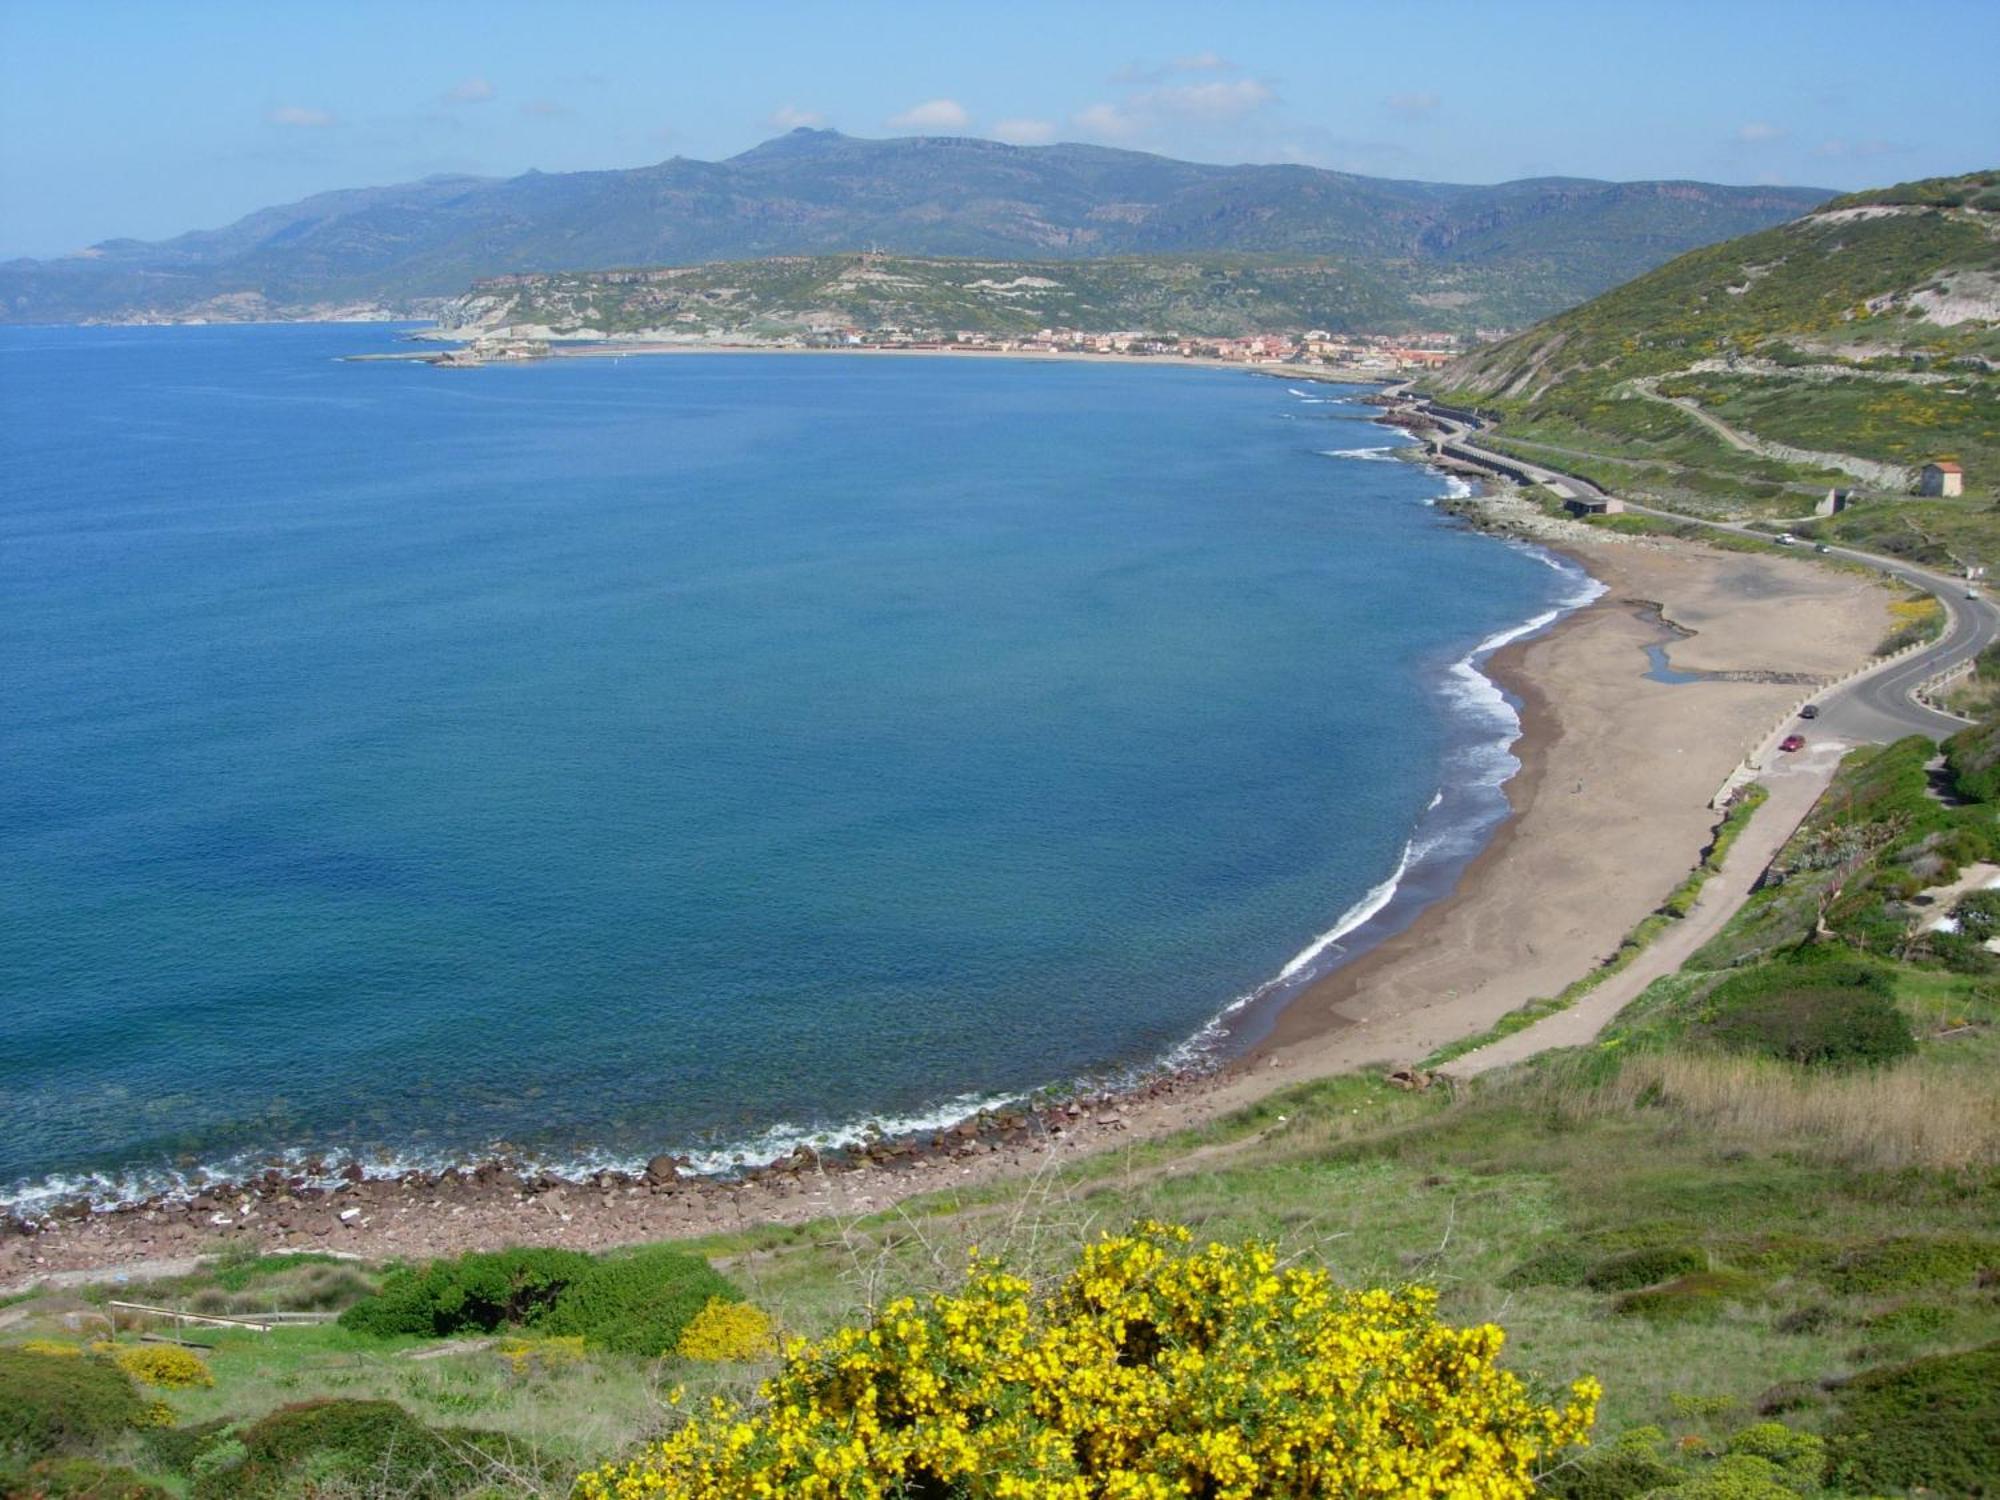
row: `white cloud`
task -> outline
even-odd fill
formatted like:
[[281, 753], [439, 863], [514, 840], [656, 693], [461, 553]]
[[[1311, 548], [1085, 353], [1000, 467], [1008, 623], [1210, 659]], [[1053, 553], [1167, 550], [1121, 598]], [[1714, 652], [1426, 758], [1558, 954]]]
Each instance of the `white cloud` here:
[[496, 92], [492, 84], [483, 77], [470, 77], [456, 84], [443, 95], [444, 102], [452, 104], [486, 102], [494, 98]]
[[338, 119], [331, 111], [294, 105], [284, 105], [269, 110], [265, 117], [267, 124], [290, 128], [323, 128], [335, 125]]
[[1231, 73], [1239, 70], [1238, 64], [1214, 51], [1207, 49], [1175, 58], [1163, 64], [1148, 66], [1129, 63], [1111, 76], [1110, 82], [1128, 85], [1157, 83], [1176, 74], [1189, 73]]
[[886, 123], [892, 128], [906, 130], [961, 130], [968, 126], [970, 119], [968, 112], [957, 101], [947, 98], [938, 98], [923, 102], [889, 119]]
[[1072, 118], [1072, 122], [1084, 135], [1100, 139], [1127, 140], [1140, 133], [1144, 124], [1124, 109], [1109, 103], [1097, 103], [1078, 111]]
[[1735, 133], [1735, 142], [1745, 145], [1760, 145], [1774, 143], [1785, 139], [1788, 133], [1785, 129], [1765, 121], [1751, 121], [1740, 126]]
[[571, 108], [559, 102], [546, 99], [533, 99], [523, 103], [518, 110], [522, 115], [530, 118], [547, 119], [567, 118], [575, 114]]
[[1019, 145], [1035, 145], [1051, 143], [1056, 137], [1057, 128], [1053, 122], [1026, 118], [1001, 120], [992, 126], [988, 133], [994, 138], [1007, 143]]
[[826, 117], [818, 111], [800, 109], [790, 104], [785, 104], [774, 110], [767, 119], [767, 125], [782, 130], [800, 128], [819, 128], [825, 125]]
[[1411, 117], [1424, 115], [1436, 110], [1441, 102], [1439, 95], [1429, 91], [1414, 91], [1393, 94], [1385, 101], [1389, 109], [1399, 114]]
[[1239, 119], [1273, 101], [1277, 97], [1270, 87], [1259, 80], [1246, 78], [1237, 80], [1165, 86], [1135, 96], [1130, 105], [1141, 114], [1149, 112], [1184, 119], [1218, 121]]

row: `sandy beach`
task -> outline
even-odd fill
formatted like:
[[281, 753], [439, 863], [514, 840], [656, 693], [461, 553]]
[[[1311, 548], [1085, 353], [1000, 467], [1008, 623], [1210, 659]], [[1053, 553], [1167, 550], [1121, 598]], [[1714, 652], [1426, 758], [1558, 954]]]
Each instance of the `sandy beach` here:
[[[1576, 526], [1551, 537], [1608, 586], [1606, 594], [1542, 635], [1503, 649], [1487, 668], [1523, 706], [1522, 770], [1507, 786], [1514, 813], [1467, 869], [1453, 892], [1420, 914], [1411, 927], [1294, 996], [1258, 1048], [1215, 1076], [1162, 1079], [1137, 1093], [979, 1121], [911, 1150], [889, 1150], [834, 1171], [803, 1157], [739, 1183], [603, 1175], [588, 1182], [520, 1181], [494, 1167], [475, 1174], [346, 1183], [328, 1193], [277, 1176], [252, 1189], [117, 1213], [59, 1218], [34, 1233], [0, 1233], [0, 1290], [55, 1272], [167, 1264], [231, 1242], [415, 1257], [527, 1241], [594, 1247], [879, 1209], [912, 1194], [974, 1183], [1207, 1119], [1286, 1084], [1361, 1067], [1406, 1065], [1537, 997], [1551, 995], [1611, 954], [1627, 931], [1660, 904], [1697, 861], [1718, 817], [1707, 804], [1726, 776], [1806, 690], [1798, 679], [1833, 679], [1865, 661], [1886, 627], [1889, 593], [1870, 579], [1790, 557], [1722, 551], [1686, 542], [1619, 540]], [[1732, 674], [1688, 683], [1653, 680], [1646, 648], [1662, 644], [1676, 672]]]
[[551, 344], [548, 358], [617, 358], [631, 356], [728, 355], [842, 356], [939, 358], [961, 360], [1016, 360], [1124, 364], [1233, 370], [1318, 383], [1373, 384], [1400, 379], [1408, 373], [1389, 366], [1294, 366], [1281, 361], [1250, 362], [1197, 356], [1129, 354], [1075, 350], [863, 347], [815, 348], [776, 344], [686, 343], [610, 339], [599, 341]]

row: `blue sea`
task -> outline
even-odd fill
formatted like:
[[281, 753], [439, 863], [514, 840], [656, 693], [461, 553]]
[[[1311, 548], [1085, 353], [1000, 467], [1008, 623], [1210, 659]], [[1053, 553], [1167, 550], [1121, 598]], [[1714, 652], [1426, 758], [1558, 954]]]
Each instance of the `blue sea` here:
[[1589, 581], [1558, 560], [1471, 532], [1431, 506], [1448, 481], [1388, 454], [1396, 439], [1343, 391], [1239, 371], [1086, 363], [738, 355], [564, 360], [456, 371], [338, 357], [401, 347], [383, 326], [0, 330], [0, 1201], [28, 1208], [68, 1190], [114, 1199], [273, 1158], [431, 1165], [504, 1151], [557, 1167], [685, 1150], [711, 1171], [880, 1123], [942, 1121], [981, 1101], [1239, 1045], [1265, 997], [1401, 924], [1451, 878], [1502, 814], [1514, 712], [1477, 666], [1485, 650], [1588, 595]]

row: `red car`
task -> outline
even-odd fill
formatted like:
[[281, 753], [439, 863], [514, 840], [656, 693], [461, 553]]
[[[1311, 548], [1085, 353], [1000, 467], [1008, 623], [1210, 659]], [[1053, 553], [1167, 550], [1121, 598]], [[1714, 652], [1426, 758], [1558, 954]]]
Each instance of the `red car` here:
[[1801, 735], [1793, 734], [1782, 739], [1779, 747], [1782, 752], [1794, 752], [1803, 749], [1806, 742]]

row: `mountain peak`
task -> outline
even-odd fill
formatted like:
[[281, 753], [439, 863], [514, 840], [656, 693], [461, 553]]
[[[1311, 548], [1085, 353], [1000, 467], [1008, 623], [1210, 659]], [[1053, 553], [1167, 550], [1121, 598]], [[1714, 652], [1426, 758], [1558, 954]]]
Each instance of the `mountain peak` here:
[[726, 160], [736, 162], [804, 154], [849, 140], [837, 129], [799, 126], [764, 141]]

